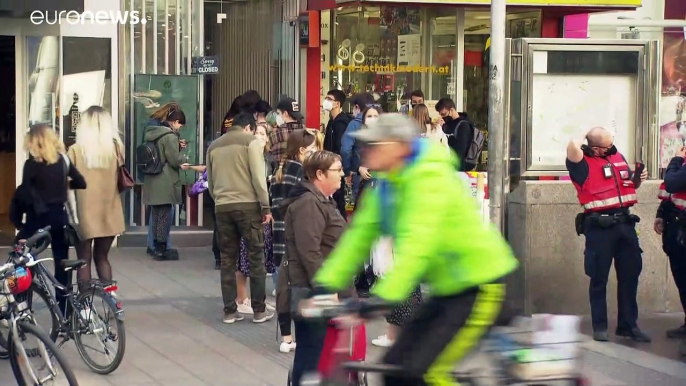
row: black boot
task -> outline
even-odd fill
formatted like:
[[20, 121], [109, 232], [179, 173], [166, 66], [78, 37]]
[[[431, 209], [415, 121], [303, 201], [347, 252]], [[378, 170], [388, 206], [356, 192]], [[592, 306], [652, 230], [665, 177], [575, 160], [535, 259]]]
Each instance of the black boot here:
[[166, 249], [166, 242], [161, 242], [155, 241], [155, 249], [154, 260], [159, 261], [178, 260], [179, 258], [178, 252], [176, 250]]

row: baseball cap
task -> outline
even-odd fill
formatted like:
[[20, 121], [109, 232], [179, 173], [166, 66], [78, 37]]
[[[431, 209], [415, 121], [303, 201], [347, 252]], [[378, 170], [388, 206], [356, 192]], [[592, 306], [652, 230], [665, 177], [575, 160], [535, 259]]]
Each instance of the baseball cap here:
[[294, 99], [290, 98], [284, 98], [276, 105], [276, 110], [285, 111], [292, 117], [296, 119], [302, 119], [303, 117], [300, 111], [298, 102]]
[[410, 142], [421, 135], [420, 129], [415, 121], [405, 115], [398, 113], [387, 113], [380, 115], [376, 121], [364, 126], [358, 131], [350, 135], [357, 139], [366, 143], [383, 141], [406, 142]]

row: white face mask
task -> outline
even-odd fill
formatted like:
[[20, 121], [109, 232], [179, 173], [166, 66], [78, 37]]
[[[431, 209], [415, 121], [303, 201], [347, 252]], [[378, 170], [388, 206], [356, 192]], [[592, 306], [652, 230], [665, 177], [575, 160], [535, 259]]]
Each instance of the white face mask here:
[[323, 111], [331, 111], [333, 108], [333, 102], [330, 100], [327, 99], [323, 101], [322, 106]]
[[282, 114], [278, 114], [276, 117], [276, 122], [278, 126], [282, 126], [285, 122], [282, 116]]
[[378, 119], [378, 117], [369, 117], [365, 119], [365, 124], [369, 125], [377, 121]]

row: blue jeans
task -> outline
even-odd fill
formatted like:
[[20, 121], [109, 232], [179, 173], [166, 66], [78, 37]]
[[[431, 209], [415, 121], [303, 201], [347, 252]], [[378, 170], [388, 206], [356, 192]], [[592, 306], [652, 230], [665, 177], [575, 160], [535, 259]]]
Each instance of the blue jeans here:
[[275, 288], [279, 287], [278, 286], [278, 278], [279, 266], [275, 266], [274, 268], [274, 272], [272, 274], [272, 280]]
[[[150, 216], [150, 223], [148, 227], [147, 238], [147, 244], [149, 249], [155, 250], [154, 241], [154, 234], [153, 236], [154, 222], [155, 220], [153, 216]], [[171, 230], [171, 224], [174, 220], [175, 212], [175, 208], [173, 205], [172, 210], [172, 220], [169, 226], [166, 230], [167, 234], [167, 249], [171, 249], [171, 244], [169, 235]]]

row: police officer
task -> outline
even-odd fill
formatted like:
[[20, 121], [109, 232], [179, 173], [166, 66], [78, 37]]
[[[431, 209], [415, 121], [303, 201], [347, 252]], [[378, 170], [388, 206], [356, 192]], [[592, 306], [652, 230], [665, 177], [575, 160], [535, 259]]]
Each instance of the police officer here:
[[[658, 198], [662, 201], [657, 212], [654, 227], [656, 233], [662, 235], [663, 247], [664, 252], [668, 255], [670, 266], [675, 283], [678, 289], [682, 307], [686, 312], [686, 249], [684, 237], [686, 236], [686, 195], [686, 169], [685, 162], [686, 148], [682, 147], [670, 162], [664, 176], [664, 181], [660, 187]], [[667, 331], [667, 338], [686, 338], [686, 323], [680, 327]]]
[[576, 218], [577, 232], [585, 235], [585, 257], [584, 262], [585, 272], [590, 278], [589, 292], [593, 330], [593, 338], [597, 341], [609, 341], [608, 330], [606, 295], [606, 287], [613, 258], [618, 282], [618, 324], [615, 332], [617, 336], [630, 338], [640, 342], [649, 342], [650, 338], [637, 327], [638, 314], [637, 295], [638, 280], [642, 269], [642, 258], [635, 226], [640, 219], [630, 213], [629, 208], [637, 203], [636, 189], [648, 177], [645, 170], [639, 175], [634, 175], [624, 156], [619, 153], [613, 143], [613, 135], [603, 128], [597, 127], [590, 130], [585, 136], [588, 145], [583, 145], [581, 141], [573, 140], [568, 144], [566, 165], [573, 183], [577, 191], [578, 199], [585, 211]]

